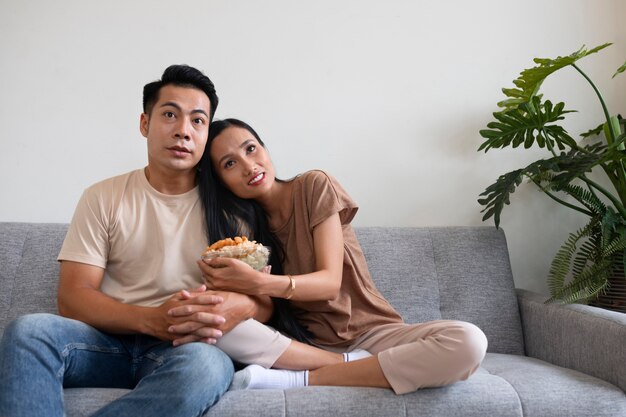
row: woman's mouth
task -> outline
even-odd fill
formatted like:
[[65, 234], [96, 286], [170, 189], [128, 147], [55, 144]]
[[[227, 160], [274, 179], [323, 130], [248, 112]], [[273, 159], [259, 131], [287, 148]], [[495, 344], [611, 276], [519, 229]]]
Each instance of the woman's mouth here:
[[252, 186], [259, 184], [265, 177], [265, 173], [263, 172], [261, 172], [251, 179], [248, 183], [248, 185], [254, 185]]

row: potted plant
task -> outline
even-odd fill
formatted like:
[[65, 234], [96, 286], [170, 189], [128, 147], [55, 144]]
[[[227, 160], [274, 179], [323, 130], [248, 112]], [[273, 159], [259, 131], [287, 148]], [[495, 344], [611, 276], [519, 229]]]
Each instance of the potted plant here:
[[[584, 47], [570, 55], [553, 59], [535, 59], [536, 66], [522, 71], [514, 83], [515, 87], [502, 89], [507, 98], [497, 104], [503, 110], [493, 113], [494, 119], [479, 133], [485, 140], [478, 149], [486, 152], [492, 149], [537, 147], [545, 149], [547, 156], [521, 168], [502, 175], [480, 195], [479, 202], [483, 207], [483, 221], [493, 217], [495, 226], [499, 227], [502, 210], [510, 201], [510, 196], [525, 178], [535, 185], [546, 195], [565, 207], [587, 215], [589, 220], [586, 225], [572, 232], [554, 257], [548, 275], [548, 284], [551, 295], [547, 302], [587, 302], [615, 310], [626, 312], [626, 282], [623, 272], [626, 259], [626, 138], [623, 119], [618, 115], [611, 115], [601, 94], [592, 81], [577, 65], [577, 61], [612, 45], [608, 43], [589, 50]], [[554, 104], [538, 93], [546, 77], [566, 67], [573, 67], [595, 92], [605, 117], [599, 126], [583, 134], [578, 142], [559, 124], [571, 110], [566, 110], [563, 102]], [[613, 78], [626, 70], [625, 62], [615, 73]], [[598, 175], [606, 177], [606, 181], [598, 179]], [[619, 293], [611, 298], [611, 291]]]

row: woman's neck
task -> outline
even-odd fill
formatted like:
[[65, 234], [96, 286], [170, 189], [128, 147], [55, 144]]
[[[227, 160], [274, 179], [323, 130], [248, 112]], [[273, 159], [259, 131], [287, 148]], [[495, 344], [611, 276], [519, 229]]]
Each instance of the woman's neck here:
[[270, 229], [275, 229], [279, 227], [287, 221], [291, 214], [292, 208], [292, 196], [293, 182], [280, 182], [276, 181], [270, 191], [257, 201], [264, 210], [268, 218]]

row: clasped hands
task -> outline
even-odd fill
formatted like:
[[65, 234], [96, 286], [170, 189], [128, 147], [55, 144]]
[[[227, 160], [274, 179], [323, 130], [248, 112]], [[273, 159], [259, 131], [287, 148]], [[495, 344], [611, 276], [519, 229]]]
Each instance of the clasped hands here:
[[270, 272], [270, 266], [266, 267], [260, 272], [256, 271], [246, 264], [238, 260], [222, 258], [218, 258], [210, 261], [198, 261], [199, 266], [202, 271], [206, 284], [198, 288], [190, 290], [183, 290], [172, 296], [160, 309], [166, 313], [168, 339], [172, 340], [174, 346], [192, 342], [216, 343], [218, 339], [242, 321], [254, 316], [258, 301], [246, 294], [252, 295], [257, 288], [256, 280], [260, 278], [259, 274]]

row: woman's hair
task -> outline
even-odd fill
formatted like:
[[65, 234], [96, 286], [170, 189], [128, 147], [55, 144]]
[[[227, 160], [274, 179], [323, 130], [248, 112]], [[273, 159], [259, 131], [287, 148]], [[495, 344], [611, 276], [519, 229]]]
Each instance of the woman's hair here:
[[[265, 149], [265, 144], [251, 126], [240, 120], [231, 118], [222, 120], [216, 120], [210, 124], [208, 138], [204, 153], [198, 166], [198, 175], [199, 191], [205, 215], [208, 238], [212, 241], [238, 236], [245, 235], [270, 248], [270, 257], [269, 264], [272, 268], [272, 274], [283, 275], [282, 263], [284, 256], [284, 251], [280, 242], [269, 229], [266, 213], [258, 203], [251, 199], [243, 199], [237, 196], [224, 186], [213, 166], [210, 153], [212, 142], [222, 131], [229, 127], [238, 127], [248, 130]], [[270, 324], [279, 330], [302, 342], [308, 343], [313, 335], [295, 320], [287, 300], [280, 298], [272, 298], [274, 306], [274, 312]]]

